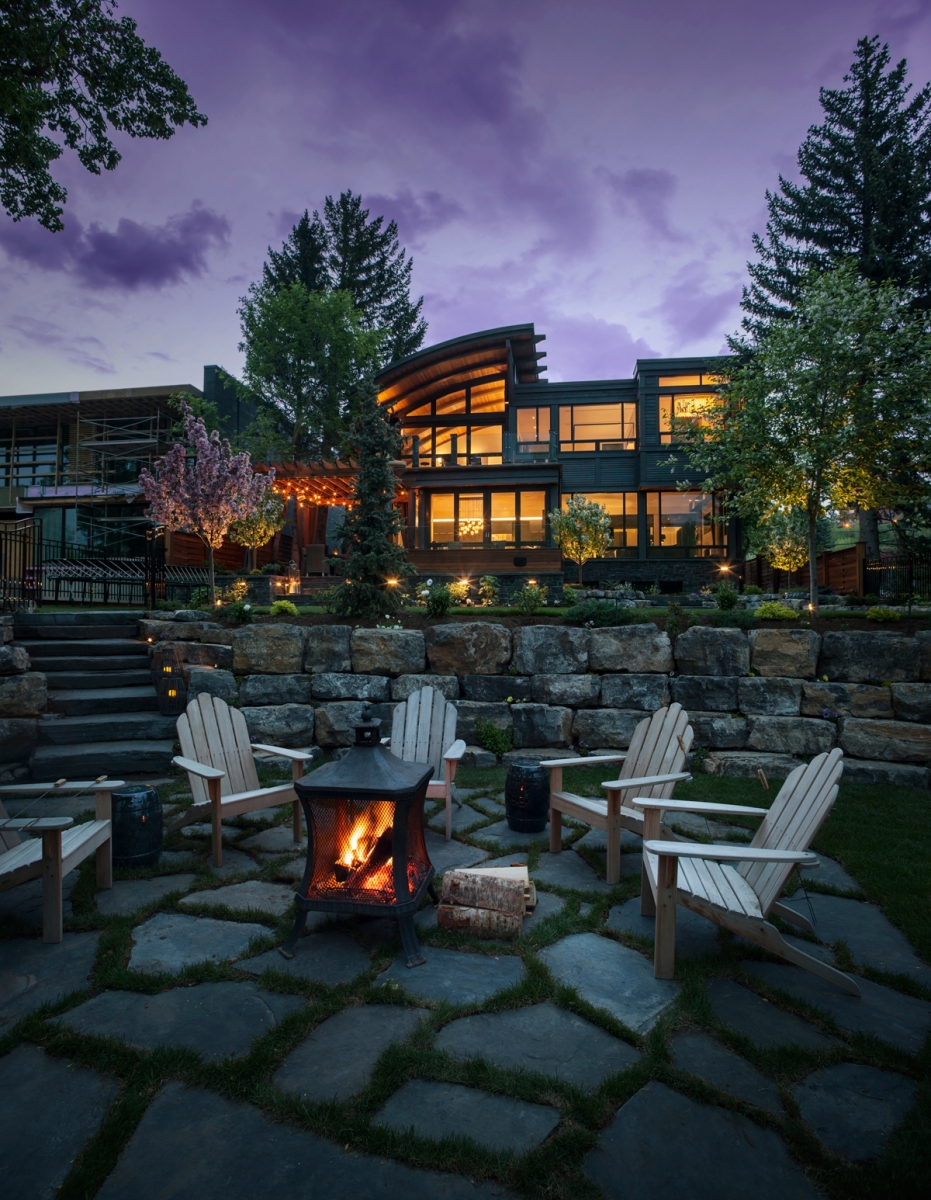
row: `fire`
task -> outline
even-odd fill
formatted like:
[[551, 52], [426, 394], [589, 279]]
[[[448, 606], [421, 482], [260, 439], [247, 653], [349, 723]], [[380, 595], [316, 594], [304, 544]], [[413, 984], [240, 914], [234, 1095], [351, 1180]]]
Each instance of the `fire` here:
[[343, 853], [335, 865], [335, 872], [338, 883], [347, 883], [350, 887], [380, 890], [391, 877], [393, 859], [390, 853], [391, 839], [391, 809], [380, 804], [368, 806], [352, 827], [348, 836]]

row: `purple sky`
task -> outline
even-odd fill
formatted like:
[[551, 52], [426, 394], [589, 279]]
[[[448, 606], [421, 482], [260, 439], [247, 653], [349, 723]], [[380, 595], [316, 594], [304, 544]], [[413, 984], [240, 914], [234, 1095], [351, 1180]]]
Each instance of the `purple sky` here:
[[70, 191], [62, 235], [0, 217], [0, 394], [201, 381], [202, 364], [213, 361], [239, 372], [237, 300], [259, 275], [268, 244], [278, 245], [300, 212], [349, 187], [373, 210], [397, 218], [402, 243], [414, 254], [414, 294], [424, 293], [429, 343], [502, 324], [532, 321], [546, 336], [550, 379], [627, 377], [637, 356], [715, 353], [739, 321], [738, 303], [752, 233], [765, 225], [765, 189], [794, 169], [796, 149], [819, 114], [818, 87], [839, 85], [860, 36], [878, 33], [908, 64], [916, 87], [931, 78], [931, 0], [378, 0], [124, 0], [121, 8], [187, 82], [209, 125], [162, 142], [118, 140], [125, 160], [98, 179], [69, 159], [55, 169]]

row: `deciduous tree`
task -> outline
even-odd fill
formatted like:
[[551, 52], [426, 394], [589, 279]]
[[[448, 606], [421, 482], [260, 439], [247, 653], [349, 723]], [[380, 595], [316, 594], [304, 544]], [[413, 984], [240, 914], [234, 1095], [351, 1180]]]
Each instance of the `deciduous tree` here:
[[285, 512], [283, 499], [272, 488], [268, 488], [260, 501], [250, 515], [232, 523], [229, 530], [230, 541], [247, 549], [249, 553], [248, 566], [255, 567], [255, 551], [268, 543], [274, 535], [285, 523]]
[[613, 530], [610, 516], [603, 506], [580, 495], [574, 495], [569, 498], [564, 509], [550, 511], [549, 519], [553, 540], [564, 556], [579, 565], [578, 583], [582, 584], [582, 571], [585, 562], [603, 555], [613, 542]]

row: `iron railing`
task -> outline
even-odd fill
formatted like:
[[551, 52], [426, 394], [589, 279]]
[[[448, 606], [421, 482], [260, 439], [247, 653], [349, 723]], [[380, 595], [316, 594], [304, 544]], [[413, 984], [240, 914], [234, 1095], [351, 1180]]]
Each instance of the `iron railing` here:
[[931, 555], [889, 555], [874, 559], [867, 559], [864, 566], [864, 594], [877, 594], [884, 602], [904, 604], [918, 596], [925, 597], [931, 595]]

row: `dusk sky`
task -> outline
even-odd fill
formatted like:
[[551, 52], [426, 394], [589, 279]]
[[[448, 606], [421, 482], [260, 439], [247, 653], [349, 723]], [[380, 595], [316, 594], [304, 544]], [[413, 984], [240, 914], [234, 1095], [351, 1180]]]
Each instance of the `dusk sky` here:
[[820, 120], [818, 86], [839, 86], [860, 36], [876, 34], [890, 43], [893, 61], [906, 57], [916, 89], [931, 78], [931, 0], [351, 0], [124, 0], [116, 15], [129, 15], [186, 82], [209, 123], [205, 129], [183, 129], [168, 142], [117, 140], [124, 159], [115, 171], [92, 177], [69, 156], [53, 168], [69, 190], [63, 234], [0, 216], [0, 394], [202, 382], [202, 364], [215, 362], [240, 373], [238, 300], [302, 211], [347, 188], [362, 195], [367, 208], [398, 220], [401, 243], [414, 255], [414, 295], [424, 294], [428, 344], [488, 327], [532, 321], [545, 338], [551, 380], [629, 377], [637, 357], [716, 353], [737, 323], [751, 233], [764, 230], [766, 189], [795, 170], [795, 155], [809, 125]]

